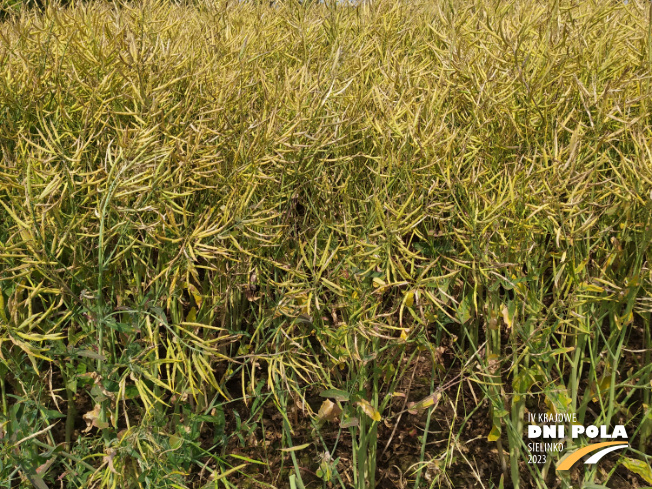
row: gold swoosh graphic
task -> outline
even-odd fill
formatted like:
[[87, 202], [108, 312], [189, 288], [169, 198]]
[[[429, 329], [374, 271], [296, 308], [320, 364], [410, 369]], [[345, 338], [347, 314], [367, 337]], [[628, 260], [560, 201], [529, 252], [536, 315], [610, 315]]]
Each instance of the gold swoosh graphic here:
[[626, 444], [622, 441], [618, 442], [607, 442], [592, 444], [573, 452], [562, 459], [556, 470], [561, 471], [569, 470], [576, 462], [584, 456], [590, 453], [606, 447], [617, 445], [621, 445]]

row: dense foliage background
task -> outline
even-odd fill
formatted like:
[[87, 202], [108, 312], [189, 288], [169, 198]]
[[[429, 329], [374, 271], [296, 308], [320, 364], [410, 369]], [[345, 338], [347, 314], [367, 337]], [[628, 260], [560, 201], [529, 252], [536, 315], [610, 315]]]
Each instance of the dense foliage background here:
[[[203, 2], [183, 4], [145, 0], [138, 2], [87, 2], [30, 9], [11, 1], [0, 27], [0, 370], [0, 483], [4, 487], [319, 487], [599, 487], [640, 487], [652, 484], [649, 466], [652, 280], [650, 261], [652, 178], [651, 125], [652, 10], [643, 2], [496, 0], [373, 2], [356, 6]], [[584, 424], [626, 425], [631, 449], [608, 456], [599, 466], [577, 466], [569, 473], [555, 473], [556, 453], [543, 465], [530, 464], [523, 436], [526, 412], [576, 413]]]

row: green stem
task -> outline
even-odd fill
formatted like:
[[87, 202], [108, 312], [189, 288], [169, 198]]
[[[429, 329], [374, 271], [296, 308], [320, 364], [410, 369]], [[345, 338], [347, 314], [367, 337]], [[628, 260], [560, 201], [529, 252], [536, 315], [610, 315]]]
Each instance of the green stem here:
[[[419, 461], [420, 463], [419, 469], [417, 470], [415, 484], [413, 489], [418, 489], [421, 477], [421, 473], [424, 467], [425, 453], [427, 438], [429, 432], [429, 428], [431, 420], [432, 412], [434, 411], [435, 407], [428, 409], [428, 411], [424, 431], [422, 439], [420, 457]], [[435, 390], [435, 378], [436, 374], [435, 367], [435, 360], [433, 357], [433, 363], [431, 383], [431, 387], [430, 391], [432, 394]]]
[[76, 411], [74, 396], [73, 392], [70, 389], [66, 388], [67, 400], [67, 411], [66, 415], [65, 436], [65, 445], [67, 450], [71, 450], [72, 435], [74, 430], [74, 426]]
[[[79, 458], [65, 451], [58, 451], [57, 454], [65, 457], [81, 465], [88, 470], [92, 472], [96, 472], [96, 468]], [[49, 450], [54, 450], [55, 448], [40, 441], [36, 439], [33, 439], [32, 442], [36, 445]]]
[[[644, 401], [644, 405], [648, 406], [647, 410], [644, 413], [643, 427], [642, 428], [639, 440], [639, 450], [644, 453], [648, 442], [647, 441], [652, 431], [652, 423], [648, 416], [648, 412], [650, 408], [651, 397], [651, 390], [646, 388], [643, 393]], [[648, 313], [645, 328], [645, 346], [646, 350], [645, 357], [645, 365], [649, 365], [652, 361], [652, 356], [651, 352], [652, 346], [652, 338], [650, 324], [652, 320], [652, 314]], [[650, 385], [651, 374], [648, 370], [646, 384]]]
[[0, 386], [2, 397], [2, 401], [3, 415], [6, 419], [8, 415], [8, 412], [6, 398], [5, 382], [4, 377], [0, 377]]

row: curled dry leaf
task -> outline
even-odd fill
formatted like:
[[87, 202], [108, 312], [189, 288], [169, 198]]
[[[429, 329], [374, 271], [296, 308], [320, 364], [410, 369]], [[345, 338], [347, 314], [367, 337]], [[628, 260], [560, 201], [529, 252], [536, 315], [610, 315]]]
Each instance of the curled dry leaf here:
[[327, 421], [334, 422], [335, 420], [342, 412], [338, 405], [327, 399], [322, 404], [317, 415], [318, 422], [323, 423]]
[[103, 458], [103, 462], [107, 463], [110, 471], [115, 474], [119, 474], [118, 473], [115, 469], [113, 464], [113, 460], [117, 453], [116, 449], [112, 449], [107, 450], [107, 454]]
[[83, 432], [88, 432], [94, 427], [101, 429], [108, 428], [109, 424], [100, 420], [100, 405], [96, 404], [93, 410], [88, 412], [82, 416], [87, 425]]
[[45, 463], [39, 466], [36, 470], [36, 474], [41, 475], [45, 474], [49, 468], [53, 463], [56, 459], [56, 457], [51, 457], [53, 458], [48, 459]]
[[115, 394], [107, 390], [104, 386], [102, 381], [103, 379], [101, 375], [96, 372], [88, 372], [83, 374], [79, 375], [79, 377], [91, 378], [96, 386], [97, 386], [101, 393], [111, 400], [115, 400], [116, 397]]
[[340, 424], [340, 427], [343, 428], [355, 427], [359, 426], [359, 419], [356, 417], [349, 417], [347, 418], [343, 418]]

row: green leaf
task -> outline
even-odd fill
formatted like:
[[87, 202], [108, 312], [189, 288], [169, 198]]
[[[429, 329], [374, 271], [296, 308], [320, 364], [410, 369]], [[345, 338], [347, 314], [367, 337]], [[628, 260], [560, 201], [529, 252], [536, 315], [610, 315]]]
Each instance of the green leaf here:
[[494, 411], [494, 415], [497, 417], [502, 419], [510, 414], [509, 411], [508, 411], [504, 409], [497, 409]]
[[466, 323], [471, 317], [472, 299], [472, 294], [470, 293], [464, 297], [457, 310], [456, 315], [457, 318], [460, 322], [462, 324]]
[[45, 413], [48, 419], [52, 419], [61, 418], [65, 417], [66, 415], [59, 412], [55, 410], [47, 410]]
[[197, 415], [193, 417], [193, 421], [202, 422], [217, 423], [221, 423], [221, 417], [217, 416], [209, 415]]
[[[106, 361], [106, 357], [104, 355], [94, 352], [90, 350], [82, 349], [77, 349], [73, 348], [71, 352], [81, 357], [89, 358], [97, 360]], [[85, 373], [86, 369], [81, 373]]]
[[329, 389], [321, 392], [320, 395], [321, 397], [332, 398], [338, 401], [348, 401], [350, 398], [350, 394], [345, 391], [340, 390], [336, 389]]
[[178, 449], [183, 443], [183, 439], [179, 436], [175, 434], [171, 435], [170, 435], [169, 439], [170, 447], [173, 449]]
[[267, 465], [267, 463], [265, 462], [249, 458], [241, 455], [235, 454], [230, 454], [227, 456], [234, 458], [252, 463], [262, 465]]
[[328, 462], [324, 460], [320, 465], [316, 472], [316, 475], [321, 478], [325, 482], [330, 482], [332, 477], [332, 469], [329, 463]]
[[140, 394], [136, 386], [134, 385], [130, 385], [125, 387], [125, 399], [133, 399], [138, 398]]
[[120, 388], [120, 386], [117, 382], [107, 379], [102, 380], [102, 384], [107, 391], [115, 393], [119, 392]]
[[115, 320], [111, 319], [107, 319], [106, 321], [106, 325], [110, 327], [110, 328], [122, 333], [129, 334], [133, 333], [135, 331], [134, 330], [132, 326], [125, 323], [117, 322]]

